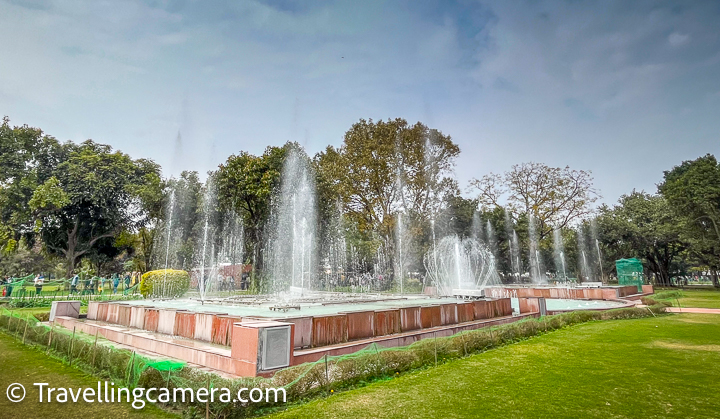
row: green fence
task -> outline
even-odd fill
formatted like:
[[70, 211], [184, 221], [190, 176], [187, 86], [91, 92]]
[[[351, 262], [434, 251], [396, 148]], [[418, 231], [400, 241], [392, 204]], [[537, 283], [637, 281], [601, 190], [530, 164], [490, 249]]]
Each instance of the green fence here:
[[638, 288], [638, 292], [641, 293], [644, 280], [643, 266], [640, 260], [633, 258], [628, 259], [621, 259], [616, 261], [616, 267], [619, 285], [636, 285]]

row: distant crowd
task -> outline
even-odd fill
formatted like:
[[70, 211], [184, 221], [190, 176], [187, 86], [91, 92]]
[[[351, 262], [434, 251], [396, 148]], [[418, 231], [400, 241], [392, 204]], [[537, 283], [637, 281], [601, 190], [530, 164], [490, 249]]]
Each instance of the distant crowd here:
[[[80, 274], [75, 274], [70, 280], [59, 280], [47, 281], [45, 276], [42, 274], [38, 274], [33, 278], [32, 283], [35, 289], [35, 295], [41, 295], [46, 282], [50, 282], [50, 285], [57, 285], [64, 288], [69, 282], [69, 293], [72, 295], [102, 294], [104, 291], [111, 290], [113, 294], [117, 293], [118, 289], [123, 290], [130, 289], [141, 282], [142, 272], [126, 272], [121, 274], [115, 273], [109, 278], [103, 278], [94, 276], [82, 278]], [[18, 280], [7, 276], [0, 284], [5, 286], [2, 292], [2, 296], [11, 296], [15, 286], [24, 287], [27, 283], [18, 284]]]

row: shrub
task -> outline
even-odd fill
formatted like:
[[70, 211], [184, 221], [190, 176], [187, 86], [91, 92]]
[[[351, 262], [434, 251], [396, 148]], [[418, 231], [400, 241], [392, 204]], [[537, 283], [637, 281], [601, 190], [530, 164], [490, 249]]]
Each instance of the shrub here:
[[641, 297], [641, 300], [642, 304], [649, 306], [651, 306], [657, 304], [658, 302], [657, 300], [651, 297]]
[[179, 270], [164, 269], [160, 270], [150, 271], [142, 275], [142, 280], [139, 289], [141, 294], [145, 297], [161, 297], [174, 298], [181, 297], [189, 290], [190, 282], [190, 277], [187, 271]]
[[653, 294], [653, 298], [657, 300], [681, 298], [683, 295], [681, 291], [672, 290], [670, 291], [663, 291]]

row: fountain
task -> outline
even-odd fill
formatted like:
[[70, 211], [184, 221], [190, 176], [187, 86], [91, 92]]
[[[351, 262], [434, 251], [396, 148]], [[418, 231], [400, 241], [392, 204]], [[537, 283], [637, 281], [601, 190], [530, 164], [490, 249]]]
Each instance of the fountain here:
[[272, 278], [272, 291], [283, 295], [288, 294], [303, 296], [307, 290], [312, 288], [315, 278], [317, 223], [316, 191], [308, 160], [301, 151], [293, 147], [288, 152], [282, 173], [280, 192], [275, 201], [271, 218], [271, 231], [269, 245], [270, 256], [269, 261], [270, 278]]
[[486, 222], [486, 242], [493, 256], [497, 256], [497, 242], [494, 230], [491, 223], [489, 219]]
[[557, 228], [553, 230], [553, 246], [555, 262], [555, 266], [557, 273], [558, 279], [561, 281], [568, 281], [566, 270], [565, 256], [564, 251], [564, 246], [563, 242], [562, 233], [560, 229]]
[[540, 254], [539, 245], [534, 218], [530, 214], [528, 218], [529, 222], [529, 250], [530, 272], [531, 280], [536, 284], [542, 284], [547, 282], [546, 278], [544, 274], [542, 259]]
[[496, 270], [495, 259], [488, 247], [471, 238], [461, 239], [456, 235], [452, 235], [442, 238], [435, 249], [428, 252], [424, 258], [424, 263], [432, 283], [436, 288], [439, 295], [453, 295], [458, 291], [481, 291], [487, 286], [499, 284], [499, 278]]
[[585, 236], [583, 232], [582, 226], [579, 226], [577, 230], [577, 240], [578, 252], [580, 256], [579, 262], [580, 268], [580, 274], [582, 281], [592, 282], [592, 278], [590, 266], [587, 259], [586, 249], [586, 245]]
[[163, 297], [167, 295], [167, 271], [169, 267], [169, 259], [171, 244], [171, 238], [173, 219], [173, 215], [175, 207], [175, 189], [171, 193], [170, 201], [167, 209], [168, 217], [168, 221], [166, 225], [165, 252], [165, 259], [164, 264], [165, 274], [163, 279], [163, 283], [161, 288]]
[[404, 266], [405, 262], [404, 258], [405, 254], [403, 252], [403, 240], [404, 230], [402, 213], [398, 213], [397, 217], [396, 230], [396, 240], [397, 244], [396, 255], [396, 261], [399, 284], [400, 290], [400, 294], [403, 294], [404, 290], [403, 288], [404, 280]]
[[513, 260], [512, 266], [514, 271], [518, 277], [522, 274], [522, 266], [520, 257], [521, 251], [520, 253], [519, 239], [516, 231], [513, 229], [512, 231], [511, 252]]
[[203, 226], [202, 241], [197, 250], [196, 259], [199, 267], [198, 278], [198, 288], [201, 301], [205, 300], [208, 292], [214, 283], [217, 276], [217, 268], [215, 265], [215, 240], [216, 192], [215, 185], [210, 177], [206, 182], [203, 200], [202, 211], [204, 219]]
[[472, 219], [471, 230], [471, 237], [476, 240], [481, 240], [483, 235], [483, 231], [482, 222], [478, 211], [474, 211]]
[[603, 267], [602, 260], [602, 254], [600, 248], [598, 236], [597, 225], [596, 219], [594, 218], [590, 220], [590, 226], [591, 238], [595, 245], [597, 253], [597, 262], [599, 267], [600, 273], [600, 280], [602, 281], [604, 277]]

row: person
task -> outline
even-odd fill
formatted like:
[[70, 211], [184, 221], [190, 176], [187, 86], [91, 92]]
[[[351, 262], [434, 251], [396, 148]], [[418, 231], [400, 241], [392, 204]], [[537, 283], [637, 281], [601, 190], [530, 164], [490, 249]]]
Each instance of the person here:
[[43, 286], [44, 280], [44, 276], [39, 274], [38, 274], [34, 280], [34, 284], [36, 289], [36, 296], [40, 296]]
[[249, 287], [248, 288], [249, 275], [247, 272], [243, 272], [241, 275], [240, 289], [243, 291], [247, 290]]
[[131, 273], [127, 272], [126, 271], [124, 280], [125, 286], [126, 291], [129, 287], [130, 288], [131, 279], [130, 274]]
[[5, 296], [7, 297], [11, 297], [12, 295], [13, 288], [12, 283], [12, 278], [9, 276], [8, 275], [5, 282], [7, 283], [6, 288], [6, 292]]
[[79, 275], [77, 274], [75, 274], [72, 279], [70, 285], [71, 285], [70, 294], [74, 294], [77, 293], [77, 287], [79, 280]]
[[94, 276], [90, 278], [89, 282], [88, 286], [89, 285], [88, 293], [91, 294], [95, 294], [96, 280], [96, 279]]
[[112, 278], [113, 294], [115, 294], [117, 293], [117, 289], [119, 285], [120, 279], [118, 274], [116, 273], [114, 273]]

